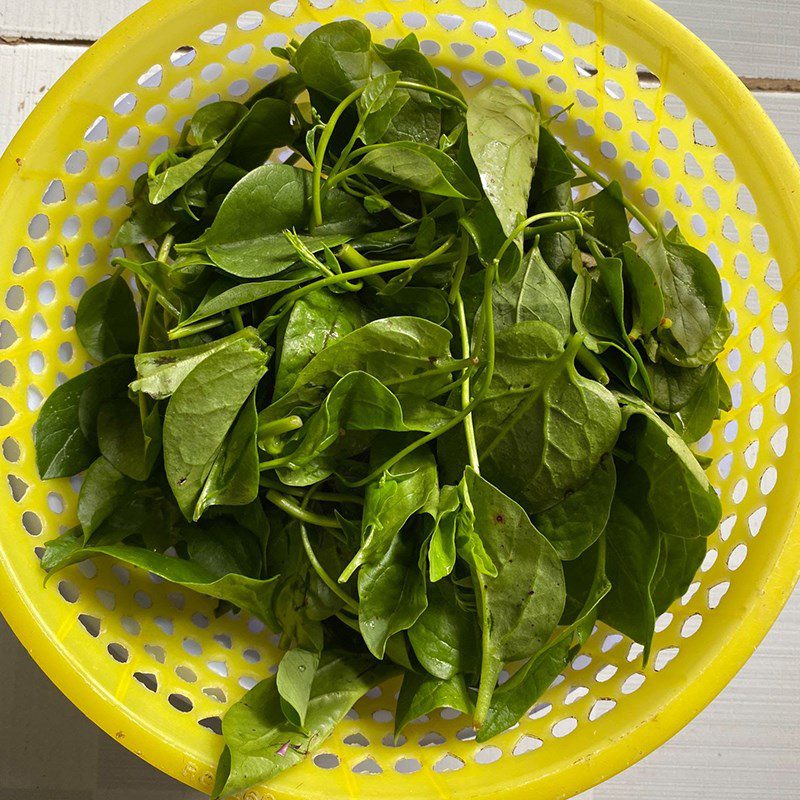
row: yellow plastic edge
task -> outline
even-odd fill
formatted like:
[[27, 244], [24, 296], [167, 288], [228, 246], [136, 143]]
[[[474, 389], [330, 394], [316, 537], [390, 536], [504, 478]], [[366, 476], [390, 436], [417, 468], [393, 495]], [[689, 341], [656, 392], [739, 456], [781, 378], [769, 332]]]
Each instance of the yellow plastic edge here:
[[[783, 608], [800, 576], [800, 525], [794, 508], [784, 544], [774, 555], [775, 566], [755, 597], [759, 600], [741, 614], [734, 633], [709, 661], [699, 664], [686, 675], [685, 688], [641, 725], [575, 759], [569, 770], [547, 774], [537, 773], [534, 779], [540, 797], [566, 799], [606, 780], [647, 755], [678, 732], [715, 698], [750, 657]], [[167, 743], [141, 720], [133, 720], [112, 704], [70, 661], [66, 652], [46, 634], [34, 609], [25, 602], [23, 593], [11, 578], [6, 555], [0, 551], [0, 593], [3, 613], [11, 628], [39, 666], [74, 705], [103, 730], [158, 769], [194, 788], [207, 789], [207, 764], [190, 764], [182, 750]], [[683, 58], [692, 61], [699, 82], [715, 84], [720, 105], [750, 120], [749, 127], [759, 138], [750, 142], [753, 157], [772, 164], [773, 194], [787, 205], [784, 217], [800, 219], [800, 168], [774, 125], [753, 96], [716, 54], [675, 19], [648, 0], [581, 0], [586, 5], [645, 29], [651, 38], [667, 42]], [[131, 44], [131, 32], [137, 29], [155, 30], [168, 16], [174, 0], [153, 0], [115, 27], [87, 51], [48, 92], [18, 132], [0, 160], [0, 197], [8, 203], [8, 191], [20, 167], [14, 153], [25, 151], [29, 142], [39, 137], [47, 127], [50, 114], [82, 81]], [[525, 787], [515, 782], [492, 791], [495, 800], [518, 798]], [[183, 0], [199, 8], [209, 5], [202, 0]], [[291, 797], [270, 789], [269, 798]], [[478, 786], [466, 796], [481, 797]], [[791, 417], [799, 423], [797, 411]]]

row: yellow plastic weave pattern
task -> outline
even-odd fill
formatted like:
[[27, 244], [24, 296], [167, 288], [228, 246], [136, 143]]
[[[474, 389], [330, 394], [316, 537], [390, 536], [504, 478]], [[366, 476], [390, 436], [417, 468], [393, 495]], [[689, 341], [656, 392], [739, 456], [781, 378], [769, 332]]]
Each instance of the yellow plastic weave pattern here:
[[418, 720], [397, 743], [392, 736], [395, 685], [372, 691], [312, 759], [281, 776], [268, 789], [248, 791], [246, 800], [313, 798], [563, 798], [595, 784], [655, 748], [709, 702], [751, 653], [792, 590], [800, 564], [800, 533], [794, 520], [800, 489], [785, 454], [797, 448], [800, 407], [790, 389], [800, 307], [797, 266], [800, 172], [777, 133], [743, 87], [703, 45], [646, 0], [362, 0], [225, 0], [156, 0], [95, 45], [43, 101], [0, 162], [0, 438], [1, 444], [0, 608], [36, 659], [76, 704], [111, 734], [155, 765], [201, 790], [210, 788], [222, 712], [276, 664], [274, 640], [259, 622], [242, 616], [214, 619], [211, 602], [105, 560], [74, 567], [44, 589], [37, 556], [44, 542], [75, 521], [77, 481], [39, 482], [34, 463], [30, 431], [41, 403], [55, 385], [87, 365], [72, 326], [78, 297], [108, 270], [113, 233], [126, 214], [125, 204], [146, 162], [176, 139], [184, 121], [202, 102], [246, 96], [283, 69], [268, 49], [344, 15], [364, 20], [379, 41], [416, 33], [424, 50], [467, 91], [498, 79], [539, 95], [553, 111], [574, 104], [553, 130], [601, 171], [621, 181], [629, 195], [656, 219], [674, 222], [719, 265], [736, 327], [722, 361], [736, 407], [700, 446], [716, 460], [710, 476], [722, 495], [725, 516], [700, 573], [685, 597], [659, 619], [651, 666], [641, 671], [638, 647], [603, 628], [521, 724], [486, 745], [477, 745], [467, 720], [453, 711]]

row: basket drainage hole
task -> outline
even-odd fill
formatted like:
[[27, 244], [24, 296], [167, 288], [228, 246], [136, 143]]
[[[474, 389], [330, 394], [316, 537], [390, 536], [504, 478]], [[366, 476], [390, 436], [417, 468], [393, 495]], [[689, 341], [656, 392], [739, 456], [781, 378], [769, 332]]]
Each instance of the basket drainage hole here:
[[114, 660], [120, 663], [126, 663], [129, 659], [129, 653], [126, 647], [119, 643], [113, 643], [113, 642], [108, 645], [107, 650]]
[[220, 718], [216, 716], [201, 719], [198, 723], [201, 726], [211, 731], [217, 735], [222, 735], [222, 722]]
[[400, 758], [395, 764], [395, 769], [398, 773], [405, 774], [410, 774], [419, 771], [422, 767], [421, 763], [416, 758]]
[[155, 693], [158, 689], [158, 681], [156, 675], [151, 673], [135, 672], [133, 675], [134, 679], [151, 692]]
[[313, 762], [319, 768], [328, 770], [338, 767], [340, 763], [339, 757], [332, 753], [320, 753], [314, 757]]
[[68, 580], [61, 580], [58, 585], [58, 590], [63, 599], [70, 603], [76, 603], [80, 596], [80, 593], [75, 584]]
[[183, 713], [189, 713], [193, 708], [193, 702], [187, 697], [178, 693], [173, 693], [168, 696], [168, 701], [173, 708]]
[[445, 743], [446, 739], [439, 732], [432, 731], [427, 733], [419, 739], [419, 746], [423, 747], [440, 745]]
[[527, 735], [523, 735], [514, 747], [512, 751], [512, 755], [518, 756], [526, 753], [533, 752], [541, 747], [543, 743], [539, 738]]
[[355, 733], [347, 736], [343, 740], [344, 744], [351, 746], [365, 747], [369, 745], [369, 741], [363, 734], [359, 733]]
[[356, 774], [365, 774], [370, 775], [381, 774], [383, 771], [379, 764], [372, 758], [367, 758], [357, 764], [352, 768], [352, 772]]
[[84, 628], [93, 638], [97, 638], [100, 633], [101, 621], [98, 617], [86, 614], [80, 614], [78, 617], [79, 622]]
[[433, 765], [433, 769], [435, 772], [442, 773], [460, 770], [465, 766], [465, 762], [460, 758], [448, 753], [439, 760]]

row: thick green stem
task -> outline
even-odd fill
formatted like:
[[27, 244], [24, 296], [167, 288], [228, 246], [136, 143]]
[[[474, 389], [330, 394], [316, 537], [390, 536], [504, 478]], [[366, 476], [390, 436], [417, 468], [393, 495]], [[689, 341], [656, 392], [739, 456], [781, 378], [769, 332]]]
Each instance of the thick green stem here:
[[[158, 299], [158, 291], [152, 286], [148, 295], [143, 314], [137, 351], [140, 354], [147, 352], [147, 344], [149, 337], [151, 325]], [[138, 397], [138, 403], [141, 421], [143, 425], [148, 415], [148, 403], [146, 394], [140, 390]]]
[[307, 556], [314, 570], [322, 581], [336, 596], [340, 598], [351, 611], [358, 613], [358, 602], [349, 596], [341, 587], [338, 583], [331, 578], [317, 558], [311, 545], [305, 525], [301, 523], [300, 527], [302, 542]]
[[609, 375], [597, 357], [583, 345], [577, 352], [576, 357], [577, 361], [584, 367], [595, 380], [604, 385], [609, 383]]
[[[322, 492], [315, 492], [313, 497], [315, 501], [339, 503], [346, 503], [358, 505], [364, 505], [364, 498], [354, 495], [340, 493]], [[261, 477], [259, 483], [261, 487], [275, 490], [286, 495], [303, 498], [307, 495], [308, 490], [297, 487], [286, 486], [280, 482]]]
[[297, 430], [303, 426], [303, 421], [299, 416], [293, 415], [258, 424], [258, 434], [259, 438], [270, 436], [278, 436], [292, 431]]
[[314, 228], [322, 224], [322, 211], [321, 198], [322, 172], [326, 151], [338, 121], [349, 106], [363, 93], [364, 87], [359, 87], [342, 100], [333, 112], [325, 126], [315, 151], [312, 180], [312, 220], [309, 228], [313, 232]]
[[[579, 168], [587, 177], [591, 178], [593, 182], [606, 189], [610, 182], [576, 155], [568, 150], [565, 150], [566, 154], [573, 164]], [[623, 205], [634, 218], [638, 220], [651, 237], [656, 238], [658, 234], [657, 228], [639, 208], [631, 201], [627, 197], [623, 196], [622, 201]]]
[[581, 226], [572, 218], [539, 226], [534, 226], [527, 228], [524, 232], [525, 239], [528, 239], [555, 233], [578, 230]]
[[565, 212], [557, 211], [552, 212], [543, 212], [529, 217], [518, 224], [512, 232], [505, 240], [499, 249], [494, 259], [495, 263], [499, 265], [507, 250], [525, 230], [540, 220], [544, 219], [559, 218], [569, 218], [575, 221], [575, 227], [582, 232], [582, 224], [584, 220], [582, 213], [569, 211]]
[[303, 522], [327, 528], [341, 528], [340, 523], [335, 518], [323, 516], [307, 510], [290, 498], [271, 489], [266, 492], [266, 498], [277, 507], [293, 517]]
[[174, 328], [168, 332], [168, 337], [170, 341], [175, 341], [196, 334], [211, 330], [224, 324], [226, 319], [218, 316], [209, 318], [209, 319], [179, 328]]
[[240, 331], [244, 329], [244, 325], [240, 309], [237, 307], [235, 307], [228, 310], [235, 330]]

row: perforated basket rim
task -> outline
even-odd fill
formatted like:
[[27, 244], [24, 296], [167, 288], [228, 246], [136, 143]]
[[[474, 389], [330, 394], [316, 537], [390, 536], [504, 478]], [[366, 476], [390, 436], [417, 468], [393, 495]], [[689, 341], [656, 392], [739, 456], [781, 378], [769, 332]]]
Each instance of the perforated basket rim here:
[[[708, 660], [692, 667], [681, 687], [666, 706], [656, 710], [644, 724], [596, 747], [563, 771], [554, 770], [536, 785], [546, 797], [568, 797], [594, 786], [644, 757], [676, 733], [713, 700], [744, 664], [776, 619], [800, 577], [800, 523], [795, 506], [783, 543], [774, 550], [774, 566], [745, 609], [741, 607], [735, 631]], [[649, 0], [579, 0], [575, 3], [633, 24], [652, 38], [662, 40], [681, 62], [694, 64], [696, 81], [714, 87], [720, 112], [745, 118], [753, 156], [762, 165], [773, 189], [769, 197], [770, 208], [783, 219], [800, 219], [800, 168], [771, 120], [748, 90], [714, 52], [676, 20]], [[24, 589], [13, 579], [12, 554], [0, 551], [0, 611], [31, 656], [63, 693], [93, 722], [152, 765], [192, 787], [198, 787], [197, 776], [186, 771], [186, 759], [181, 750], [125, 714], [122, 708], [107, 703], [91, 678], [73, 663], [66, 648], [49, 636], [35, 608], [27, 601]], [[55, 134], [50, 124], [57, 109], [66, 106], [82, 82], [136, 44], [137, 30], [154, 30], [173, 15], [174, 0], [151, 0], [92, 45], [47, 93], [17, 133], [0, 160], [0, 215], [13, 198], [14, 185], [30, 143], [43, 136]], [[518, 796], [519, 786], [507, 785], [493, 789], [496, 800]], [[800, 404], [795, 403], [786, 418], [790, 428], [800, 425]], [[800, 252], [800, 233], [787, 225], [787, 238], [794, 238], [794, 252]], [[182, 0], [185, 7], [204, 7], [208, 0]], [[480, 785], [464, 796], [481, 797]], [[413, 5], [423, 9], [430, 4], [419, 0]], [[800, 490], [791, 492], [795, 501]]]

